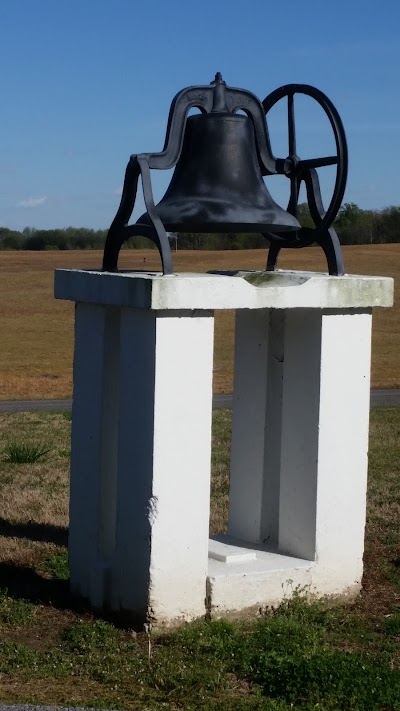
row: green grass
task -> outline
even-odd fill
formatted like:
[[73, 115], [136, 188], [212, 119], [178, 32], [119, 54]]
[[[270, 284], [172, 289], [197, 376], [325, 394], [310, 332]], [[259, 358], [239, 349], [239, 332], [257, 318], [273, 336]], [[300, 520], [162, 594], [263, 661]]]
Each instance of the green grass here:
[[36, 570], [41, 574], [46, 575], [54, 579], [65, 581], [69, 579], [69, 567], [67, 550], [63, 550], [62, 552], [53, 554], [41, 561]]
[[230, 453], [231, 427], [231, 413], [227, 410], [221, 410], [213, 418], [212, 474], [211, 491], [211, 506], [210, 531], [212, 535], [226, 531], [227, 521], [227, 513], [229, 490], [229, 475]]
[[7, 444], [3, 449], [4, 461], [15, 464], [35, 463], [45, 458], [49, 454], [50, 450], [46, 445], [30, 442], [20, 442], [14, 441]]
[[[223, 621], [201, 622], [189, 625], [170, 635], [154, 637], [150, 657], [142, 640], [104, 621], [78, 621], [61, 632], [57, 645], [50, 650], [34, 650], [27, 644], [6, 642], [2, 644], [0, 670], [3, 674], [18, 673], [22, 684], [27, 680], [48, 680], [49, 676], [58, 682], [82, 684], [95, 683], [103, 689], [104, 698], [121, 707], [135, 708], [135, 696], [152, 709], [163, 708], [167, 702], [174, 708], [194, 709], [218, 707], [222, 709], [236, 708], [236, 700], [245, 704], [243, 708], [278, 709], [311, 709], [369, 711], [398, 708], [400, 701], [400, 672], [392, 667], [389, 652], [361, 649], [362, 639], [358, 625], [352, 626], [352, 614], [318, 605], [308, 606], [299, 599], [246, 624]], [[336, 647], [335, 630], [345, 622], [347, 630], [342, 630], [342, 641], [354, 646], [353, 651]], [[84, 703], [99, 703], [102, 698], [88, 695]]]
[[394, 613], [388, 616], [384, 621], [384, 629], [387, 634], [400, 638], [400, 612]]
[[32, 622], [35, 616], [36, 611], [36, 607], [32, 604], [23, 599], [14, 599], [8, 595], [7, 589], [3, 590], [0, 590], [0, 625], [11, 625], [15, 627], [22, 625], [25, 625]]
[[[242, 621], [219, 620], [194, 622], [166, 635], [120, 628], [110, 620], [100, 619], [75, 603], [68, 593], [68, 560], [65, 544], [61, 540], [68, 499], [68, 459], [62, 454], [68, 447], [70, 422], [61, 414], [5, 415], [0, 417], [0, 432], [9, 439], [13, 431], [19, 441], [23, 432], [29, 441], [49, 441], [48, 461], [13, 467], [15, 486], [1, 475], [10, 470], [10, 464], [0, 462], [0, 506], [10, 505], [0, 524], [0, 541], [4, 542], [0, 564], [0, 583], [7, 574], [8, 590], [0, 591], [0, 701], [99, 707], [139, 710], [190, 709], [292, 711], [397, 711], [400, 707], [400, 581], [397, 574], [400, 543], [399, 510], [400, 408], [390, 408], [372, 411], [364, 589], [359, 601], [349, 606], [332, 606], [323, 601], [306, 605], [300, 593], [277, 609]], [[230, 413], [221, 411], [214, 413], [213, 442], [212, 527], [222, 531], [226, 523], [230, 430]]]

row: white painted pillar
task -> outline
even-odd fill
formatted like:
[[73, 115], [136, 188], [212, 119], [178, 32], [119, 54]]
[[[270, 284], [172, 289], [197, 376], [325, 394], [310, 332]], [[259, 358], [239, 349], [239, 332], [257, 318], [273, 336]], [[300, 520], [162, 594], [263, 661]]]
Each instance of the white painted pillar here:
[[113, 463], [116, 454], [117, 422], [115, 417], [118, 394], [119, 310], [112, 306], [102, 306], [78, 303], [75, 312], [74, 395], [73, 399], [70, 495], [69, 554], [71, 588], [73, 592], [87, 598], [92, 598], [99, 563], [113, 546], [113, 533], [115, 521], [116, 472]]
[[236, 313], [232, 437], [228, 533], [231, 537], [254, 543], [275, 546], [277, 542], [278, 530], [280, 458], [280, 441], [282, 396], [284, 311], [266, 310], [241, 310]]
[[354, 584], [361, 573], [365, 521], [369, 408], [371, 335], [371, 312], [343, 311], [326, 311], [321, 313], [307, 309], [296, 312], [286, 314], [279, 512], [279, 552], [315, 561], [331, 570], [331, 578], [337, 581], [345, 575], [345, 559], [352, 559], [346, 570], [352, 569], [349, 584]]
[[88, 599], [95, 608], [109, 607], [132, 618], [157, 618], [158, 622], [192, 618], [204, 614], [208, 549], [211, 443], [213, 328], [212, 312], [159, 312], [78, 304], [76, 311], [76, 334], [71, 474], [70, 536], [69, 547], [72, 590]]
[[204, 614], [208, 550], [211, 444], [213, 329], [213, 316], [208, 311], [196, 316], [192, 312], [162, 313], [124, 309], [121, 318], [120, 384], [117, 519], [112, 607], [123, 612], [135, 611], [159, 622], [197, 617]]
[[360, 589], [363, 567], [364, 536], [366, 513], [370, 385], [371, 337], [372, 315], [370, 310], [362, 312], [328, 313], [323, 315], [319, 431], [318, 486], [316, 520], [316, 557], [318, 565], [316, 584], [325, 592], [335, 591], [341, 593]]
[[[284, 340], [284, 367], [283, 371], [281, 437], [278, 444], [280, 452], [278, 549], [282, 553], [309, 560], [315, 560], [316, 515], [319, 462], [319, 441], [318, 436], [320, 424], [319, 399], [321, 380], [321, 332], [323, 320], [322, 312], [314, 309], [303, 309], [295, 312], [295, 319], [292, 312], [287, 311], [285, 315]], [[331, 423], [333, 427], [335, 414], [333, 410]]]
[[237, 313], [236, 336], [230, 503], [228, 534], [233, 538], [264, 546], [281, 554], [318, 562], [332, 581], [346, 578], [351, 586], [361, 575], [365, 521], [370, 373], [371, 311], [299, 309]]

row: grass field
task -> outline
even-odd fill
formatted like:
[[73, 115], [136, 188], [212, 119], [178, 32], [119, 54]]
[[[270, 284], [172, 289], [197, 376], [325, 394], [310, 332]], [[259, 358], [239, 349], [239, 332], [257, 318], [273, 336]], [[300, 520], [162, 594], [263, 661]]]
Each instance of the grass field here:
[[[99, 268], [102, 256], [100, 252], [90, 251], [63, 252], [50, 251], [46, 252], [0, 252], [0, 325], [1, 337], [0, 360], [0, 399], [66, 398], [72, 395], [73, 304], [54, 300], [53, 295], [54, 268]], [[400, 351], [400, 307], [398, 298], [393, 309], [376, 309], [374, 316], [372, 378], [372, 387], [400, 387], [399, 355]], [[174, 268], [178, 271], [206, 271], [210, 269], [264, 269], [266, 254], [263, 250], [217, 252], [185, 251], [174, 254]], [[394, 276], [398, 290], [400, 283], [400, 244], [394, 245], [374, 245], [359, 247], [344, 247], [345, 268], [350, 273]], [[232, 312], [216, 312], [216, 327], [214, 374], [214, 392], [231, 392], [232, 386], [233, 331], [234, 321]], [[303, 250], [283, 253], [279, 266], [288, 268], [322, 270], [326, 268], [321, 250], [316, 247]], [[125, 250], [121, 252], [120, 266], [125, 268], [159, 269], [159, 254], [154, 251]]]
[[[400, 547], [398, 465], [400, 457], [400, 408], [372, 410], [369, 465], [368, 505], [363, 590], [359, 600], [347, 607], [330, 607], [325, 604], [304, 605], [299, 597], [279, 609], [243, 622], [202, 621], [165, 636], [118, 628], [110, 621], [97, 619], [69, 596], [66, 549], [67, 529], [70, 418], [68, 414], [32, 413], [0, 415], [0, 637], [0, 702], [74, 705], [154, 711], [168, 710], [269, 711], [397, 711], [400, 707]], [[226, 524], [230, 431], [230, 414], [226, 411], [214, 412], [211, 532], [223, 531]], [[45, 452], [36, 462], [23, 464], [13, 462], [17, 453]]]

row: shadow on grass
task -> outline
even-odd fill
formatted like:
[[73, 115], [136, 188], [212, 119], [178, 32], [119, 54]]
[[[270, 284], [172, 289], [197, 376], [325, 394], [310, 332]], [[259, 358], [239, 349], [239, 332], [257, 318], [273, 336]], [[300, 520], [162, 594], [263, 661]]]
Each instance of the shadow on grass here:
[[53, 543], [60, 546], [66, 546], [68, 539], [68, 529], [63, 527], [46, 524], [42, 524], [34, 522], [20, 523], [12, 523], [0, 517], [0, 536], [19, 538], [25, 538], [34, 541]]
[[87, 608], [83, 601], [71, 595], [69, 587], [69, 580], [60, 580], [50, 579], [43, 577], [30, 567], [17, 565], [4, 562], [0, 564], [0, 589], [5, 589], [10, 597], [17, 599], [22, 599], [31, 603], [49, 606], [62, 610], [67, 610], [79, 612], [85, 612]]
[[[0, 589], [5, 589], [10, 597], [17, 599], [23, 599], [35, 604], [48, 605], [58, 609], [82, 612], [87, 608], [82, 601], [73, 597], [69, 589], [69, 580], [45, 577], [29, 566], [18, 565], [9, 561], [0, 563]], [[23, 538], [33, 541], [44, 542], [66, 547], [68, 539], [68, 528], [35, 522], [19, 523], [13, 523], [0, 517], [0, 536], [12, 538]]]
[[6, 591], [7, 596], [16, 600], [22, 600], [33, 604], [56, 609], [62, 611], [92, 616], [111, 623], [116, 627], [122, 629], [131, 629], [137, 632], [143, 632], [143, 625], [145, 621], [143, 615], [134, 615], [122, 612], [116, 612], [108, 608], [93, 610], [87, 600], [71, 593], [69, 580], [50, 579], [42, 576], [32, 568], [4, 562], [0, 564], [0, 590]]

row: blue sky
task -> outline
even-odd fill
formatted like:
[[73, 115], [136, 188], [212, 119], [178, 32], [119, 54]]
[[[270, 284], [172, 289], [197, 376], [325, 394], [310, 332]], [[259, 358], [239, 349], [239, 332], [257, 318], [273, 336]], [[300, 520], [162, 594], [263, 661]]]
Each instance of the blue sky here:
[[[118, 206], [125, 167], [131, 153], [158, 151], [162, 148], [170, 103], [176, 92], [188, 85], [208, 84], [219, 70], [228, 84], [253, 91], [261, 100], [276, 87], [291, 82], [313, 84], [329, 96], [341, 114], [349, 143], [350, 169], [345, 200], [367, 208], [380, 208], [400, 202], [400, 0], [335, 0], [274, 0], [184, 2], [180, 0], [0, 0], [0, 225], [18, 229], [28, 226], [43, 228], [74, 226], [108, 228]], [[332, 135], [327, 120], [316, 106], [300, 98], [296, 110], [299, 151], [301, 158], [332, 154]], [[284, 112], [279, 106], [268, 119], [273, 151], [279, 157], [286, 155], [286, 129]], [[268, 186], [276, 199], [285, 207], [287, 187], [286, 178], [269, 178]], [[159, 200], [170, 178], [169, 173], [153, 172], [155, 197]], [[327, 203], [333, 178], [332, 167], [321, 178]]]

